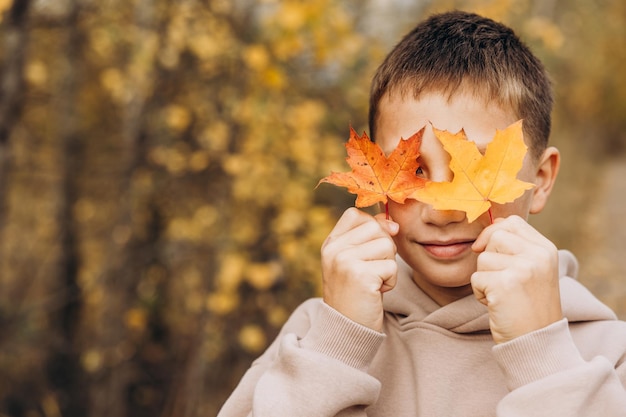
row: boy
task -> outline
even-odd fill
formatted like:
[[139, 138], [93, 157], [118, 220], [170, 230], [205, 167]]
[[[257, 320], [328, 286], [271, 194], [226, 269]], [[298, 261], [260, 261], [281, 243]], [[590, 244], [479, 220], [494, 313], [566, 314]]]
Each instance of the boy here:
[[388, 155], [402, 138], [407, 138], [426, 125], [417, 174], [436, 182], [450, 180], [449, 158], [429, 126], [455, 133], [461, 129], [483, 150], [496, 132], [523, 118], [525, 140], [529, 150], [518, 178], [536, 185], [513, 203], [493, 207], [493, 225], [486, 214], [469, 224], [463, 211], [440, 211], [413, 199], [404, 204], [390, 203], [390, 220], [351, 208], [345, 212], [322, 246], [323, 299], [308, 300], [294, 312], [273, 344], [252, 366], [220, 412], [219, 417], [250, 416], [558, 416], [626, 416], [626, 323], [617, 321], [614, 314], [574, 280], [578, 263], [569, 252], [561, 251], [526, 222], [527, 215], [540, 212], [548, 199], [559, 169], [559, 152], [548, 144], [552, 98], [550, 84], [542, 65], [511, 30], [491, 20], [459, 11], [435, 15], [416, 27], [391, 51], [374, 76], [370, 104], [370, 133]]

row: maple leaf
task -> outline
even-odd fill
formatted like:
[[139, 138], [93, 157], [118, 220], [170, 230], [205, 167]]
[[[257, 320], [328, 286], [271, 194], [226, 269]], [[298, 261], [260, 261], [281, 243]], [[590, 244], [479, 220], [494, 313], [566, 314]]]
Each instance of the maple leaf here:
[[320, 180], [318, 184], [328, 183], [347, 188], [349, 192], [357, 195], [355, 207], [367, 207], [379, 202], [387, 204], [389, 199], [403, 204], [407, 197], [424, 186], [426, 180], [415, 175], [419, 165], [417, 159], [424, 129], [419, 131], [406, 140], [401, 139], [392, 153], [387, 158], [379, 145], [371, 141], [365, 132], [361, 137], [350, 126], [350, 138], [345, 145], [348, 155], [346, 159], [353, 171], [344, 173], [333, 172], [328, 176]]
[[483, 156], [474, 143], [468, 140], [463, 130], [455, 134], [433, 128], [435, 134], [451, 157], [449, 166], [454, 175], [452, 182], [428, 182], [425, 187], [415, 192], [411, 197], [428, 204], [439, 210], [456, 210], [465, 211], [469, 222], [473, 221], [482, 214], [490, 209], [492, 202], [502, 204], [511, 202], [521, 196], [525, 191], [534, 187], [534, 185], [517, 179], [517, 175], [522, 166], [527, 149], [523, 139], [521, 119], [503, 130], [497, 130], [493, 139], [488, 145]]

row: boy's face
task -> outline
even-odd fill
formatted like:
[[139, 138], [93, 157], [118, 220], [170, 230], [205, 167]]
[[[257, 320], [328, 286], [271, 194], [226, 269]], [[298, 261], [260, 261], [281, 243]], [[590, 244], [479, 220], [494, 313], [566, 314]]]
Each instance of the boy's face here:
[[[394, 239], [400, 255], [413, 270], [413, 279], [420, 288], [442, 306], [472, 293], [469, 276], [476, 270], [477, 255], [470, 247], [482, 230], [490, 224], [489, 214], [485, 214], [469, 224], [463, 211], [436, 211], [429, 205], [413, 200], [407, 200], [406, 204], [389, 203], [390, 217], [400, 225], [399, 233]], [[453, 175], [449, 168], [449, 156], [435, 136], [430, 125], [438, 129], [456, 133], [463, 127], [469, 140], [474, 141], [483, 154], [487, 145], [492, 139], [497, 129], [503, 129], [519, 119], [513, 113], [494, 105], [489, 105], [469, 94], [457, 93], [449, 100], [443, 94], [432, 93], [423, 95], [418, 99], [397, 95], [385, 95], [380, 102], [375, 139], [388, 156], [397, 145], [400, 138], [407, 138], [425, 126], [419, 160], [423, 176], [433, 181], [450, 181]], [[539, 198], [540, 202], [533, 202], [535, 190], [530, 190], [511, 204], [492, 206], [493, 218], [504, 217], [515, 214], [527, 219], [529, 212], [537, 212], [542, 209], [546, 198]], [[528, 152], [517, 178], [536, 184], [539, 170]]]

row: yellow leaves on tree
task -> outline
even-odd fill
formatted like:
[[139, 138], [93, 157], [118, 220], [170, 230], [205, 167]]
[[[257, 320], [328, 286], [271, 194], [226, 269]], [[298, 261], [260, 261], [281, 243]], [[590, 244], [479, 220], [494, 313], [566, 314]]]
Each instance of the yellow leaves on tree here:
[[458, 210], [465, 211], [469, 222], [473, 221], [479, 216], [489, 210], [492, 202], [500, 204], [512, 202], [535, 185], [516, 179], [517, 174], [521, 168], [527, 148], [523, 140], [522, 121], [518, 121], [503, 130], [497, 130], [493, 139], [488, 145], [483, 156], [474, 143], [468, 140], [463, 130], [455, 134], [433, 128], [437, 137], [451, 157], [450, 168], [454, 174], [452, 182], [428, 182], [425, 187], [412, 195], [413, 198], [432, 205], [437, 210]]
[[517, 179], [517, 175], [522, 166], [527, 149], [523, 139], [521, 120], [502, 130], [497, 130], [493, 139], [487, 147], [483, 156], [474, 142], [468, 140], [463, 130], [455, 134], [433, 128], [434, 133], [450, 156], [450, 168], [454, 175], [453, 180], [448, 182], [434, 182], [418, 177], [415, 173], [419, 166], [418, 159], [423, 129], [407, 140], [401, 140], [388, 159], [377, 144], [371, 142], [365, 133], [361, 138], [351, 128], [351, 135], [346, 147], [348, 151], [348, 162], [353, 171], [346, 173], [333, 173], [319, 181], [347, 188], [349, 192], [357, 194], [356, 207], [366, 207], [378, 202], [387, 203], [388, 198], [403, 204], [408, 197], [431, 205], [437, 210], [457, 210], [466, 212], [468, 221], [471, 222], [490, 209], [492, 203], [503, 204], [512, 202], [535, 185]]
[[358, 195], [355, 203], [356, 207], [367, 207], [379, 202], [386, 204], [390, 198], [399, 203], [404, 203], [405, 199], [425, 185], [425, 180], [416, 176], [415, 173], [419, 166], [417, 159], [424, 129], [405, 140], [401, 140], [390, 156], [386, 157], [379, 145], [371, 141], [365, 133], [361, 137], [350, 127], [350, 137], [345, 146], [348, 153], [347, 161], [353, 171], [346, 173], [338, 173], [334, 172], [319, 181], [318, 185], [324, 182], [347, 188], [349, 192]]

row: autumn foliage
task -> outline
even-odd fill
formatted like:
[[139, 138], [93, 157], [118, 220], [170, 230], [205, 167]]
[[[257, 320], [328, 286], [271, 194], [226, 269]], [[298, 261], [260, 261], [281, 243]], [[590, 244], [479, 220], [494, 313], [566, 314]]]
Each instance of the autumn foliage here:
[[389, 199], [399, 203], [404, 203], [407, 197], [424, 186], [425, 180], [415, 175], [419, 165], [417, 161], [423, 133], [423, 129], [416, 133], [406, 140], [401, 139], [397, 146], [389, 156], [385, 156], [379, 145], [371, 141], [365, 132], [361, 137], [350, 127], [350, 137], [345, 146], [348, 154], [347, 161], [352, 169], [350, 173], [331, 173], [331, 175], [320, 180], [319, 184], [324, 182], [347, 188], [350, 193], [357, 194], [356, 207], [368, 207], [378, 202], [386, 204]]
[[348, 119], [363, 127], [366, 108], [367, 62], [375, 62], [378, 47], [354, 27], [360, 6], [330, 1], [237, 2], [216, 0], [207, 2], [162, 0], [131, 2], [116, 0], [107, 2], [0, 2], [2, 39], [0, 75], [3, 87], [0, 113], [0, 414], [13, 416], [213, 416], [252, 359], [262, 352], [298, 303], [319, 291], [319, 247], [331, 227], [344, 197], [331, 190], [311, 192], [317, 180], [342, 162], [342, 128]]
[[365, 133], [361, 138], [351, 128], [350, 138], [346, 144], [348, 155], [347, 160], [353, 171], [346, 173], [333, 173], [319, 181], [347, 188], [349, 192], [357, 195], [355, 206], [366, 207], [379, 202], [386, 204], [388, 198], [402, 204], [408, 197], [431, 205], [438, 210], [457, 210], [466, 212], [468, 221], [473, 222], [476, 218], [490, 209], [492, 203], [504, 204], [512, 202], [535, 185], [516, 179], [522, 166], [527, 150], [523, 137], [521, 120], [502, 130], [497, 130], [493, 139], [488, 143], [484, 156], [478, 149], [475, 143], [468, 140], [463, 129], [455, 134], [432, 127], [436, 137], [450, 156], [450, 169], [454, 175], [452, 181], [446, 182], [429, 181], [417, 175], [419, 151], [424, 128], [406, 140], [400, 140], [397, 146], [387, 158], [380, 147], [369, 139]]
[[422, 189], [412, 194], [413, 198], [432, 205], [437, 210], [465, 210], [469, 222], [473, 222], [476, 218], [490, 209], [492, 203], [504, 204], [512, 202], [535, 185], [516, 179], [528, 149], [523, 140], [522, 121], [518, 121], [505, 129], [497, 131], [492, 141], [488, 143], [484, 156], [478, 149], [475, 143], [468, 140], [463, 130], [455, 134], [433, 128], [436, 136], [450, 156], [450, 168], [454, 175], [451, 182], [430, 182]]

